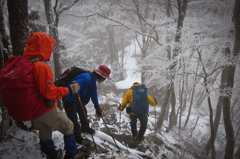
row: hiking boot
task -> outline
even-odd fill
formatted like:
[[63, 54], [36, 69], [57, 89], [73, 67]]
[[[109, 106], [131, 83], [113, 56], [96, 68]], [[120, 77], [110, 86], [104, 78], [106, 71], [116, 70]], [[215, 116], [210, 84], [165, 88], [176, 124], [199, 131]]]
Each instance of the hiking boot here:
[[82, 145], [82, 141], [85, 139], [81, 138], [80, 139], [78, 138], [79, 139], [75, 138], [75, 142]]
[[79, 152], [73, 159], [82, 159], [83, 157], [83, 153]]
[[64, 159], [82, 159], [83, 157], [83, 153], [79, 152], [78, 154], [71, 158], [67, 157], [64, 157]]
[[82, 146], [83, 145], [88, 147], [91, 146], [92, 142], [86, 139], [85, 138], [82, 142]]
[[60, 159], [62, 156], [62, 151], [63, 150], [59, 149], [56, 151], [58, 152], [57, 159]]
[[91, 128], [87, 128], [89, 129], [84, 129], [80, 130], [82, 131], [82, 133], [95, 134], [95, 130]]
[[60, 149], [58, 149], [57, 152], [58, 153], [56, 157], [52, 157], [52, 158], [48, 156], [47, 155], [47, 159], [60, 159], [62, 156], [62, 150]]
[[74, 141], [81, 145], [86, 146], [90, 146], [91, 145], [91, 141], [90, 141], [86, 139], [82, 139], [84, 138], [77, 140]]
[[136, 140], [140, 141], [144, 140], [144, 137], [138, 137], [138, 139]]

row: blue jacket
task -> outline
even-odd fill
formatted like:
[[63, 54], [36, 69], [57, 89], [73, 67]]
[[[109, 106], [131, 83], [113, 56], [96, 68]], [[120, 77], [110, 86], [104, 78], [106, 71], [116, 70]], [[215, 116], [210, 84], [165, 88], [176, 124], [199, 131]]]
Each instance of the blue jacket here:
[[[96, 81], [96, 77], [95, 77], [88, 73], [82, 73], [73, 79], [68, 85], [68, 87], [71, 83], [72, 85], [72, 81], [76, 81], [76, 83], [78, 83], [80, 87], [79, 94], [82, 101], [82, 104], [85, 105], [89, 102], [89, 101], [91, 97], [92, 103], [93, 101], [94, 106], [99, 106], [97, 90]], [[73, 94], [72, 97], [70, 95], [66, 95], [65, 98], [68, 101], [74, 103], [78, 102], [78, 99], [77, 94]], [[92, 83], [88, 86], [90, 87], [86, 87], [90, 82]], [[91, 80], [92, 78], [92, 82]]]

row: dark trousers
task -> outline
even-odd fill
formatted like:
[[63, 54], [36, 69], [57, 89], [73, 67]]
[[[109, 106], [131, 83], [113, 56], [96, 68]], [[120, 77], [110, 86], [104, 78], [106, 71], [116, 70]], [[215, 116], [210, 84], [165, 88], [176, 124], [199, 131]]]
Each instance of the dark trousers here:
[[[75, 138], [76, 140], [80, 140], [82, 139], [81, 134], [81, 130], [88, 130], [89, 126], [89, 122], [87, 120], [89, 119], [86, 119], [87, 115], [87, 110], [84, 104], [83, 107], [86, 114], [86, 118], [85, 116], [81, 106], [79, 102], [77, 102], [74, 104], [63, 99], [63, 103], [64, 105], [65, 111], [69, 119], [73, 122], [74, 126], [74, 132]], [[78, 117], [79, 116], [81, 124], [81, 127], [79, 123], [78, 122]], [[77, 113], [78, 115], [77, 117]]]
[[[130, 121], [132, 134], [134, 137], [138, 135], [138, 137], [143, 137], [145, 133], [147, 126], [148, 119], [147, 115], [130, 115], [131, 123]], [[141, 120], [140, 121], [141, 127], [140, 125], [139, 133], [137, 130], [137, 119]]]

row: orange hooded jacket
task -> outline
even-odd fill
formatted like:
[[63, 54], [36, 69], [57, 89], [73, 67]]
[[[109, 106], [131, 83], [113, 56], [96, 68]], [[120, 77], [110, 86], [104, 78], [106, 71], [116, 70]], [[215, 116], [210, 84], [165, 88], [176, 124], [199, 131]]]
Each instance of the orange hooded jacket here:
[[[41, 61], [37, 61], [33, 63], [33, 71], [36, 84], [42, 96], [46, 98], [51, 100], [55, 100], [59, 99], [68, 94], [68, 89], [65, 87], [56, 87], [52, 84], [54, 84], [53, 79], [53, 73], [50, 67], [45, 63]], [[29, 36], [27, 43], [27, 45], [24, 51], [23, 57], [29, 59], [36, 57], [44, 61], [49, 61], [55, 44], [55, 40], [46, 34], [44, 33], [39, 32], [35, 32]], [[49, 111], [53, 109], [57, 106], [56, 100], [54, 106], [50, 108], [46, 108], [46, 111]]]

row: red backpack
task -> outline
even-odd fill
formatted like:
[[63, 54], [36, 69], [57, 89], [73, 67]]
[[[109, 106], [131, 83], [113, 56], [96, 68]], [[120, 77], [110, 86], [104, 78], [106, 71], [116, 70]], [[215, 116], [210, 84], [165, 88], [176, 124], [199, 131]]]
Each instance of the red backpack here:
[[9, 115], [15, 120], [22, 121], [26, 121], [33, 120], [39, 117], [45, 112], [46, 108], [43, 102], [38, 88], [35, 82], [33, 72], [33, 65], [29, 59], [24, 58], [20, 56], [13, 56], [3, 66], [0, 71], [0, 94], [1, 100], [7, 109]]

